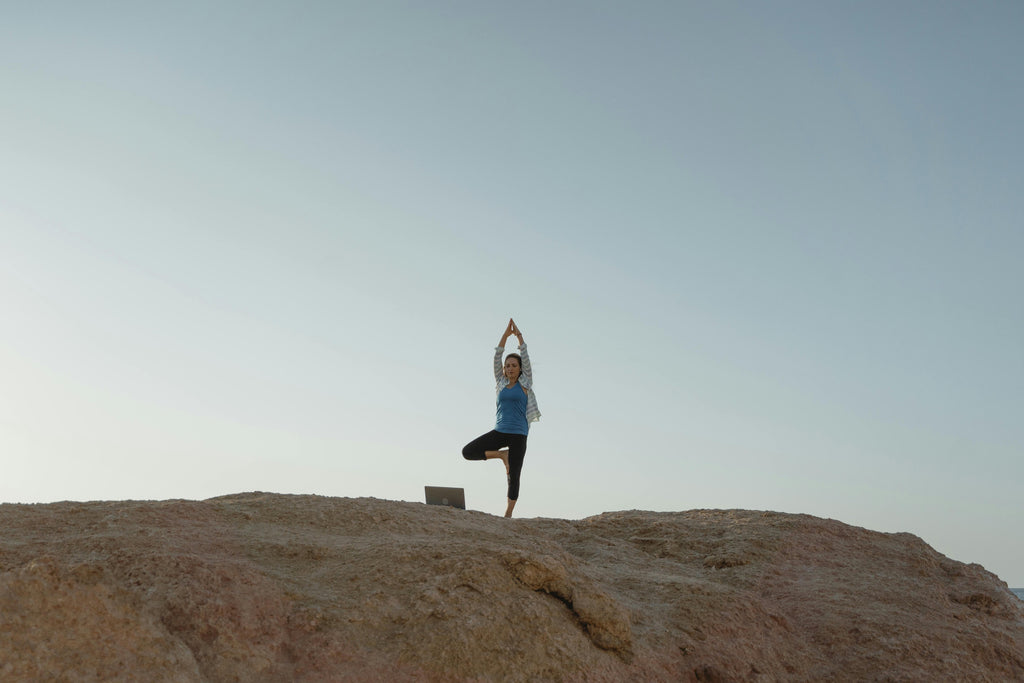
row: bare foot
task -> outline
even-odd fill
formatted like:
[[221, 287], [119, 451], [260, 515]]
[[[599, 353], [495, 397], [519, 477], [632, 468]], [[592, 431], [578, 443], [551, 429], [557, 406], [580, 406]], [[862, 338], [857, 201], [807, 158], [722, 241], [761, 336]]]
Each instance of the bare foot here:
[[485, 452], [485, 457], [489, 459], [500, 459], [503, 463], [505, 467], [507, 476], [510, 476], [510, 470], [508, 458], [508, 452], [503, 450], [497, 451], [489, 451]]

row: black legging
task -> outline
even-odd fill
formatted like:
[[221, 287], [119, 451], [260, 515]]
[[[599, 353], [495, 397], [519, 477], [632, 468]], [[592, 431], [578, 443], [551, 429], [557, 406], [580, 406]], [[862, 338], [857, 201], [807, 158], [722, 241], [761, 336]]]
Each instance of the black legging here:
[[518, 499], [521, 473], [527, 445], [527, 435], [503, 433], [493, 430], [472, 441], [464, 447], [462, 453], [464, 458], [468, 460], [486, 460], [485, 451], [496, 451], [508, 447], [509, 476], [507, 497], [514, 501]]

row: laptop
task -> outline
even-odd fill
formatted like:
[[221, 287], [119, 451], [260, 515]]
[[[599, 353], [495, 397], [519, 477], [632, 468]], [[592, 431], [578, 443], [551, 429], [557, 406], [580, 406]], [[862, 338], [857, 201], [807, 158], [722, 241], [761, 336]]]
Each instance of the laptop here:
[[429, 505], [445, 505], [461, 509], [465, 509], [465, 497], [463, 488], [457, 488], [430, 486], [425, 486], [426, 503]]

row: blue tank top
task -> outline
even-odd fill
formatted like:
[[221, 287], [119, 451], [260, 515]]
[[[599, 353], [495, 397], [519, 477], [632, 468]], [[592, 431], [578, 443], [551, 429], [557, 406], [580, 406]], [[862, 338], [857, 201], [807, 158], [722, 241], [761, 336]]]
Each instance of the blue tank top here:
[[497, 395], [496, 404], [496, 425], [495, 430], [503, 433], [528, 435], [529, 425], [526, 414], [527, 404], [527, 396], [518, 382], [515, 386], [502, 389]]

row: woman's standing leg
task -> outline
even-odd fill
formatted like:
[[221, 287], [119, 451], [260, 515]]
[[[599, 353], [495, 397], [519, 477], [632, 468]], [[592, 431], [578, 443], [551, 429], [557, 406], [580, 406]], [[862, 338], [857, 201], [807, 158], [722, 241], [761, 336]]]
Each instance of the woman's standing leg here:
[[527, 435], [506, 435], [512, 438], [509, 443], [508, 458], [509, 475], [508, 480], [508, 502], [505, 517], [511, 517], [519, 495], [520, 479], [527, 446]]

